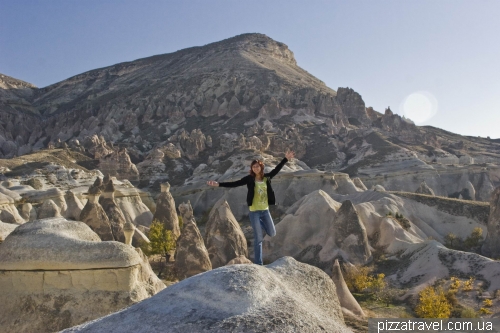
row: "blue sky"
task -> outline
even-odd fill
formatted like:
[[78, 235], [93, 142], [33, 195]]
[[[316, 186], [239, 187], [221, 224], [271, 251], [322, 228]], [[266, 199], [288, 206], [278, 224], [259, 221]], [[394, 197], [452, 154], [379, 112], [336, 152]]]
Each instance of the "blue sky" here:
[[[0, 72], [43, 87], [86, 71], [157, 54], [173, 52], [183, 48], [207, 44], [243, 33], [258, 32], [285, 43], [294, 52], [298, 65], [325, 82], [331, 88], [350, 87], [361, 94], [366, 104], [382, 112], [389, 105], [394, 112], [421, 120], [421, 125], [431, 125], [464, 135], [500, 137], [500, 1], [493, 0], [471, 1], [453, 0], [385, 1], [379, 0], [355, 1], [235, 1], [164, 1], [66, 0], [32, 1], [0, 0]], [[434, 116], [426, 120], [421, 110], [431, 105]]]

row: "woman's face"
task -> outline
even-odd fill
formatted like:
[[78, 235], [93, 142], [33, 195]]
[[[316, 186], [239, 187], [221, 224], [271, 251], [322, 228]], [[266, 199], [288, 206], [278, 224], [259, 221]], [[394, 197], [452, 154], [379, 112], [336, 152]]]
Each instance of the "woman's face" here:
[[259, 164], [257, 163], [255, 163], [252, 167], [252, 171], [256, 174], [260, 174], [261, 170], [261, 168]]

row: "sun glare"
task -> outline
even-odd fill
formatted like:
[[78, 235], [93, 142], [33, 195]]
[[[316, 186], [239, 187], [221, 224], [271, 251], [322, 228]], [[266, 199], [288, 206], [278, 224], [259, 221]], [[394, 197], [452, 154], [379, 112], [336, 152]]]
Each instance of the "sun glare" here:
[[436, 114], [438, 106], [437, 101], [429, 92], [424, 91], [420, 91], [411, 94], [406, 97], [402, 103], [400, 108], [402, 112], [405, 116], [413, 121], [417, 124], [420, 124], [432, 118]]

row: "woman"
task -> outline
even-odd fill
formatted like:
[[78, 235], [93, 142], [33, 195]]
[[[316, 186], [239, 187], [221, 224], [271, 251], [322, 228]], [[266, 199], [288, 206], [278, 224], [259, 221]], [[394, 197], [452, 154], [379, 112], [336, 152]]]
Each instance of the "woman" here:
[[285, 157], [270, 173], [264, 173], [264, 165], [262, 161], [258, 160], [252, 161], [250, 168], [250, 174], [237, 181], [219, 183], [215, 181], [208, 181], [207, 185], [211, 186], [230, 187], [236, 187], [246, 185], [248, 189], [247, 196], [247, 203], [250, 211], [249, 215], [254, 234], [254, 262], [259, 265], [263, 265], [262, 254], [262, 243], [263, 239], [262, 232], [263, 228], [268, 236], [274, 237], [276, 233], [275, 227], [269, 211], [269, 205], [275, 205], [275, 197], [274, 192], [271, 186], [271, 180], [282, 168], [288, 160], [292, 159], [296, 154], [292, 151], [285, 153]]

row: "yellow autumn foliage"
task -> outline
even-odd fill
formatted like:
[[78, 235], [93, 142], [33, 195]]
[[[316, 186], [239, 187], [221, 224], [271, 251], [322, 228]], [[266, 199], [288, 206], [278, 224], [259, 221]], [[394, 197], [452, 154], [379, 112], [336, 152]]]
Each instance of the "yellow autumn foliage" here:
[[469, 280], [464, 282], [463, 291], [472, 291], [474, 286], [474, 281], [476, 280], [472, 277], [470, 277]]
[[486, 307], [491, 307], [493, 305], [493, 301], [490, 299], [485, 299], [483, 302], [483, 306]]
[[446, 297], [444, 291], [440, 288], [436, 289], [431, 286], [429, 286], [423, 290], [419, 294], [419, 301], [415, 310], [417, 315], [422, 318], [449, 318], [451, 311], [451, 306]]
[[345, 267], [344, 279], [350, 291], [357, 292], [361, 292], [367, 289], [380, 290], [384, 288], [386, 284], [384, 280], [385, 275], [382, 273], [375, 275], [371, 273], [373, 269], [368, 267]]
[[451, 277], [450, 280], [451, 280], [450, 289], [452, 291], [458, 291], [461, 286], [461, 281], [456, 277]]

